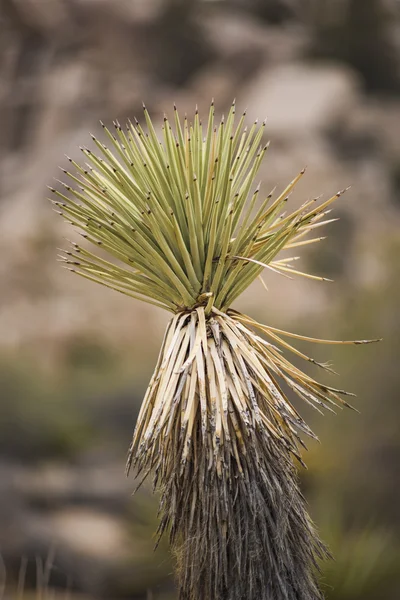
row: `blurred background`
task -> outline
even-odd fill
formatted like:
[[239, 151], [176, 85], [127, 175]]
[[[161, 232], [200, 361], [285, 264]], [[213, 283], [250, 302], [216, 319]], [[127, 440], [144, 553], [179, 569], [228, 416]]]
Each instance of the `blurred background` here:
[[158, 125], [176, 101], [181, 113], [193, 114], [196, 102], [204, 115], [213, 96], [220, 114], [226, 111], [235, 96], [239, 111], [247, 108], [248, 120], [269, 118], [265, 136], [272, 141], [261, 174], [265, 196], [274, 185], [281, 188], [307, 164], [307, 172], [293, 195], [293, 205], [323, 192], [325, 198], [351, 183], [352, 189], [337, 202], [333, 216], [341, 219], [325, 228], [326, 241], [304, 252], [301, 263], [311, 272], [335, 279], [333, 284], [266, 275], [269, 293], [256, 282], [235, 306], [263, 322], [316, 337], [341, 339], [384, 337], [380, 346], [306, 348], [317, 359], [332, 360], [341, 377], [329, 383], [354, 391], [360, 415], [350, 411], [319, 417], [300, 407], [323, 443], [311, 443], [304, 458], [309, 468], [299, 473], [312, 516], [337, 560], [322, 565], [322, 584], [328, 600], [397, 600], [400, 596], [399, 427], [400, 273], [400, 3], [395, 0], [0, 0], [0, 594], [6, 597], [60, 594], [78, 598], [120, 598], [166, 600], [176, 599], [167, 542], [153, 553], [157, 503], [149, 485], [133, 497], [134, 481], [124, 477], [125, 457], [140, 404], [154, 365], [169, 315], [77, 277], [56, 264], [57, 248], [74, 235], [46, 203], [47, 189], [67, 164], [64, 154], [80, 159], [79, 145], [91, 143], [88, 132], [99, 133], [99, 121], [142, 117], [142, 99]]

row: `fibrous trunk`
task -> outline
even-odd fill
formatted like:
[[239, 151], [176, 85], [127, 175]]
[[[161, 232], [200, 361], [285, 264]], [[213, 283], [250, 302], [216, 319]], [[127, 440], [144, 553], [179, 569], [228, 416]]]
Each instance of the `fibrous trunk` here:
[[225, 314], [213, 308], [208, 316], [202, 306], [191, 311], [175, 315], [168, 326], [158, 363], [142, 406], [130, 451], [128, 466], [132, 463], [141, 482], [151, 471], [155, 473], [154, 484], [161, 492], [159, 536], [167, 529], [177, 558], [180, 600], [315, 600], [322, 597], [316, 583], [317, 559], [326, 553], [308, 516], [291, 457], [297, 456], [298, 430], [313, 435], [291, 405], [280, 386], [282, 380], [306, 397], [321, 395], [311, 378], [296, 383], [294, 369], [282, 356], [278, 348], [259, 337], [244, 324], [249, 318], [237, 313]]

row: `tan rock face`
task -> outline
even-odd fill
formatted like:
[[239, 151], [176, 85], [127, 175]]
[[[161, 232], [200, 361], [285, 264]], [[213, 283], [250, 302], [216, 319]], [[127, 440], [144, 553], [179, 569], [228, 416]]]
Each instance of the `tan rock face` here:
[[127, 556], [129, 552], [129, 539], [126, 533], [126, 529], [119, 519], [101, 511], [95, 511], [91, 508], [67, 508], [53, 514], [50, 523], [56, 544], [68, 549], [78, 555], [88, 556], [97, 560], [118, 561]]
[[316, 66], [312, 64], [300, 63], [293, 63], [265, 69], [256, 76], [247, 89], [249, 112], [251, 116], [262, 115], [267, 115], [270, 135], [292, 139], [298, 136], [309, 137], [319, 135], [337, 123], [344, 123], [349, 112], [354, 110], [359, 101], [358, 82], [354, 72], [345, 69], [341, 66]]

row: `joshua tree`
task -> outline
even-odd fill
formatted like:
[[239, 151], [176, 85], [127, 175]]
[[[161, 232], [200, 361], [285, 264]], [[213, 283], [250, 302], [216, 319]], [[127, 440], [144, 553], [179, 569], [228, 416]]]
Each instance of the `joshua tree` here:
[[304, 337], [261, 324], [231, 308], [235, 300], [265, 270], [320, 279], [293, 269], [293, 257], [277, 257], [282, 252], [320, 241], [313, 233], [331, 220], [328, 209], [342, 192], [321, 203], [311, 200], [291, 212], [286, 212], [288, 197], [304, 170], [278, 195], [259, 200], [259, 187], [251, 189], [268, 145], [261, 146], [265, 123], [243, 129], [245, 114], [234, 129], [235, 104], [216, 127], [212, 103], [207, 124], [202, 125], [197, 110], [192, 123], [185, 118], [182, 124], [174, 108], [174, 128], [165, 116], [161, 142], [144, 107], [147, 134], [137, 120], [123, 129], [116, 121], [114, 134], [103, 126], [113, 151], [92, 136], [101, 156], [82, 147], [87, 163], [84, 167], [69, 159], [77, 173], [65, 172], [76, 185], [64, 185], [69, 195], [50, 188], [59, 199], [54, 202], [68, 222], [84, 231], [83, 237], [116, 259], [112, 262], [76, 243], [62, 256], [67, 268], [87, 278], [170, 311], [173, 315], [168, 325], [156, 367], [140, 411], [129, 454], [127, 469], [133, 466], [140, 483], [153, 472], [155, 488], [161, 492], [159, 536], [167, 529], [177, 559], [180, 600], [314, 600], [322, 597], [316, 581], [317, 560], [328, 553], [316, 534], [300, 492], [292, 456], [302, 463], [300, 433], [316, 438], [283, 391], [282, 383], [318, 411], [346, 405], [347, 392], [317, 382], [289, 362], [284, 353], [291, 352], [327, 371], [332, 370], [296, 349], [286, 338], [336, 344], [366, 342], [335, 342]]

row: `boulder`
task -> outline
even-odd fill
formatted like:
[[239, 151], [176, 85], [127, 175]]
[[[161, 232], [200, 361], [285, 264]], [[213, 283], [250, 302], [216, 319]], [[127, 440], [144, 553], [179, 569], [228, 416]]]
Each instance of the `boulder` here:
[[328, 65], [318, 65], [303, 63], [290, 63], [270, 68], [266, 68], [259, 73], [243, 92], [247, 99], [249, 117], [262, 119], [268, 117], [268, 133], [273, 137], [289, 137], [293, 140], [298, 136], [311, 137], [328, 129], [339, 121], [344, 121], [348, 113], [356, 107], [359, 99], [357, 78], [352, 71], [342, 66]]

